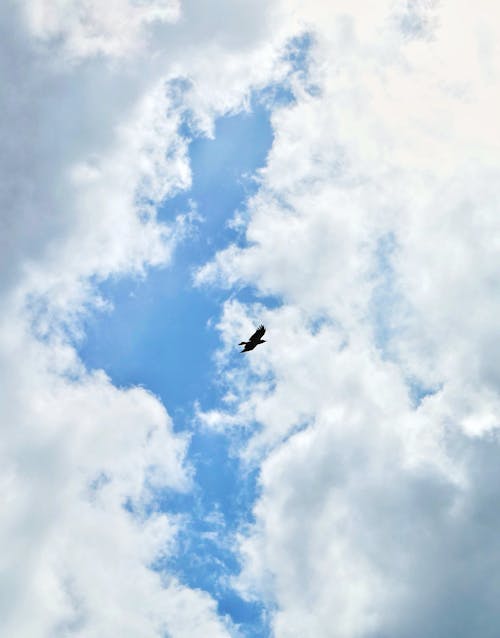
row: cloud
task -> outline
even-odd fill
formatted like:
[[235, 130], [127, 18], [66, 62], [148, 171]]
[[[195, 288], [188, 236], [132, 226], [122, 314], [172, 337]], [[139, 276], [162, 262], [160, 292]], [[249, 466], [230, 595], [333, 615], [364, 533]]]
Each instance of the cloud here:
[[[498, 163], [500, 147], [493, 109], [499, 98], [497, 33], [492, 18], [499, 11], [490, 1], [473, 8], [467, 2], [371, 3], [368, 13], [347, 3], [312, 3], [295, 9], [312, 36], [306, 73], [293, 84], [294, 101], [273, 110], [274, 144], [259, 176], [260, 190], [249, 202], [245, 244], [228, 246], [196, 274], [200, 285], [253, 286], [258, 300], [270, 295], [282, 302], [278, 308], [226, 302], [220, 324], [224, 345], [219, 357], [234, 400], [204, 417], [209, 427], [251, 427], [255, 433], [241, 453], [249, 462], [261, 464], [261, 495], [254, 507], [255, 523], [240, 536], [242, 571], [238, 584], [247, 596], [263, 597], [274, 610], [273, 631], [278, 638], [299, 635], [343, 637], [446, 635], [497, 635], [498, 614], [493, 603], [498, 594], [494, 499], [499, 416], [497, 333], [498, 303], [496, 251], [498, 231]], [[238, 365], [229, 350], [260, 320], [268, 327], [269, 341]]]
[[102, 6], [92, 2], [50, 3], [32, 0], [4, 8], [2, 19], [2, 75], [4, 79], [0, 205], [2, 209], [0, 371], [2, 381], [0, 467], [3, 506], [0, 634], [7, 636], [174, 636], [228, 636], [237, 633], [227, 618], [219, 616], [215, 602], [207, 593], [188, 588], [168, 573], [154, 572], [155, 561], [176, 551], [176, 535], [183, 521], [158, 509], [154, 494], [171, 490], [191, 489], [190, 467], [186, 461], [186, 439], [175, 433], [169, 416], [159, 400], [141, 388], [116, 388], [102, 371], [86, 370], [76, 353], [73, 339], [81, 334], [83, 315], [107, 304], [99, 297], [98, 284], [109, 277], [142, 276], [150, 266], [167, 266], [179, 241], [185, 240], [192, 218], [188, 215], [160, 221], [156, 210], [166, 198], [191, 185], [187, 138], [178, 129], [189, 119], [193, 131], [210, 134], [214, 117], [244, 107], [253, 88], [274, 81], [287, 71], [279, 53], [288, 33], [285, 28], [272, 38], [273, 9], [263, 19], [255, 12], [264, 6], [241, 2], [239, 12], [229, 2], [217, 6], [228, 14], [226, 24], [214, 19], [217, 7], [212, 3], [114, 2]]
[[57, 42], [58, 46], [63, 47], [66, 55], [71, 58], [79, 58], [99, 54], [119, 56], [136, 52], [142, 43], [141, 39], [145, 37], [144, 26], [156, 21], [161, 22], [177, 22], [180, 12], [179, 3], [175, 0], [149, 0], [131, 3], [127, 0], [112, 0], [103, 7], [100, 3], [93, 1], [74, 0], [70, 2], [47, 2], [47, 0], [26, 0], [23, 5], [26, 22], [33, 36], [45, 43]]

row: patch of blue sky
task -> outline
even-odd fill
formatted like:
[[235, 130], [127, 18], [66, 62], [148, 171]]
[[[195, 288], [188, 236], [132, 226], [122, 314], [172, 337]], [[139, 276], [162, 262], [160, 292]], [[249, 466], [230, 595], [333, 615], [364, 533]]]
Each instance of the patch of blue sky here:
[[[379, 239], [376, 254], [376, 284], [373, 291], [371, 307], [370, 309], [375, 341], [384, 358], [396, 360], [397, 356], [392, 345], [392, 341], [400, 332], [401, 328], [396, 326], [393, 320], [395, 316], [401, 317], [405, 310], [405, 303], [397, 289], [392, 261], [397, 247], [397, 241], [393, 233], [388, 233]], [[420, 379], [407, 377], [406, 382], [410, 401], [414, 408], [418, 408], [424, 399], [435, 394], [440, 390], [441, 386], [430, 386]]]
[[396, 238], [393, 233], [388, 233], [379, 239], [375, 256], [375, 263], [376, 271], [374, 275], [375, 283], [372, 296], [370, 311], [374, 334], [375, 343], [385, 358], [391, 358], [393, 355], [391, 351], [391, 340], [397, 331], [392, 320], [400, 300], [396, 287], [394, 269], [392, 263], [394, 253], [397, 248]]
[[438, 393], [443, 388], [442, 383], [435, 386], [429, 386], [422, 381], [414, 378], [405, 380], [408, 388], [411, 403], [414, 408], [418, 408], [425, 399]]
[[[190, 157], [193, 175], [193, 188], [166, 201], [159, 213], [160, 218], [168, 220], [191, 208], [193, 201], [202, 219], [190, 238], [178, 246], [171, 267], [151, 270], [145, 280], [122, 279], [105, 282], [101, 287], [102, 297], [112, 300], [114, 311], [89, 317], [86, 327], [86, 341], [81, 345], [80, 354], [89, 367], [103, 367], [118, 385], [141, 384], [162, 398], [173, 413], [196, 398], [204, 405], [213, 399], [213, 373], [211, 355], [219, 344], [218, 336], [209, 322], [218, 316], [221, 305], [228, 295], [227, 291], [193, 287], [193, 272], [229, 243], [238, 239], [237, 232], [226, 225], [236, 209], [244, 207], [246, 200], [258, 187], [251, 176], [263, 164], [272, 142], [272, 133], [267, 110], [256, 102], [251, 112], [221, 119], [217, 122], [215, 139], [196, 138], [190, 145]], [[246, 302], [255, 298], [252, 289], [242, 288], [237, 296]], [[268, 304], [278, 304], [276, 300], [268, 299]]]
[[313, 96], [318, 96], [320, 93], [320, 87], [310, 80], [310, 74], [311, 54], [314, 41], [312, 34], [306, 32], [290, 40], [284, 54], [284, 60], [289, 64], [289, 76], [282, 82], [271, 85], [262, 90], [259, 96], [259, 100], [264, 104], [270, 105], [273, 109], [283, 105], [287, 106], [295, 101], [292, 78], [297, 79], [306, 92]]
[[304, 86], [307, 92], [313, 95], [317, 95], [320, 91], [319, 87], [310, 81], [310, 72], [311, 58], [314, 42], [313, 35], [309, 32], [302, 33], [302, 35], [292, 38], [287, 48], [286, 57], [290, 64], [292, 73], [296, 73]]
[[191, 440], [190, 458], [196, 469], [196, 488], [186, 496], [168, 491], [158, 495], [157, 504], [167, 511], [183, 514], [186, 522], [178, 536], [178, 552], [158, 561], [153, 567], [160, 571], [167, 569], [169, 573], [176, 573], [184, 583], [209, 592], [218, 602], [219, 613], [230, 616], [233, 622], [241, 626], [243, 636], [267, 636], [266, 608], [260, 601], [250, 602], [242, 599], [234, 589], [231, 580], [239, 572], [240, 568], [234, 546], [236, 532], [253, 520], [251, 506], [257, 494], [255, 470], [248, 474], [242, 473], [238, 460], [228, 451], [228, 441], [224, 435], [196, 433]]
[[[193, 178], [192, 188], [166, 201], [158, 215], [167, 221], [195, 206], [201, 218], [194, 233], [177, 247], [171, 267], [152, 270], [144, 280], [123, 279], [105, 282], [101, 287], [101, 295], [113, 303], [113, 311], [89, 317], [86, 326], [86, 339], [79, 346], [80, 355], [88, 368], [103, 368], [118, 386], [142, 385], [162, 399], [173, 418], [175, 428], [190, 434], [188, 460], [194, 470], [195, 489], [190, 494], [177, 494], [170, 491], [158, 493], [156, 506], [182, 516], [186, 523], [179, 537], [179, 553], [156, 564], [154, 569], [172, 569], [185, 584], [207, 590], [218, 602], [219, 611], [241, 626], [243, 636], [261, 638], [269, 634], [264, 605], [242, 600], [231, 586], [231, 577], [238, 573], [239, 567], [232, 544], [236, 531], [252, 520], [252, 506], [257, 495], [257, 476], [255, 472], [244, 473], [233, 451], [247, 434], [235, 430], [231, 436], [196, 427], [195, 402], [205, 409], [217, 408], [225, 392], [213, 360], [213, 353], [221, 345], [213, 324], [229, 294], [244, 302], [255, 302], [255, 291], [248, 287], [231, 292], [193, 287], [193, 272], [231, 242], [240, 240], [238, 232], [227, 223], [237, 209], [244, 209], [245, 203], [258, 186], [252, 176], [264, 164], [272, 142], [272, 131], [265, 101], [254, 100], [251, 111], [217, 120], [214, 139], [198, 138], [190, 143], [190, 156]], [[258, 298], [259, 303], [273, 307], [281, 302], [273, 298]], [[241, 359], [234, 359], [238, 366], [244, 364]], [[235, 343], [235, 357], [240, 354]]]

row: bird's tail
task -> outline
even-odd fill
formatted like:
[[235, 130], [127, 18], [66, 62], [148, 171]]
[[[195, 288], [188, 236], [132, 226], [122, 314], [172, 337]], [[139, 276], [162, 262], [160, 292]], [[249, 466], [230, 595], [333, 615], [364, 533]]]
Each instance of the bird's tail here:
[[248, 343], [246, 342], [241, 342], [237, 345], [245, 345]]

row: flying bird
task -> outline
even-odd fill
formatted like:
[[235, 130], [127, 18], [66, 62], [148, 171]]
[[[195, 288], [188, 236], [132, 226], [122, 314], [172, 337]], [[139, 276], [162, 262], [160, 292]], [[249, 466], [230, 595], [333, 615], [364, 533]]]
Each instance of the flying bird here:
[[266, 342], [262, 338], [265, 332], [265, 329], [263, 325], [260, 325], [256, 331], [250, 338], [247, 342], [243, 341], [238, 344], [246, 347], [240, 352], [246, 352], [254, 349], [257, 345]]

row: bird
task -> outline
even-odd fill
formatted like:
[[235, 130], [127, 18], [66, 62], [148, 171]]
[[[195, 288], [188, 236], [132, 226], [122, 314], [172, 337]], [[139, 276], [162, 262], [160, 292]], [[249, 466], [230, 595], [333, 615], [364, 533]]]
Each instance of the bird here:
[[254, 334], [250, 338], [247, 342], [243, 341], [238, 344], [245, 346], [241, 353], [249, 351], [254, 349], [257, 345], [266, 342], [262, 338], [265, 332], [265, 327], [262, 325], [260, 325]]

